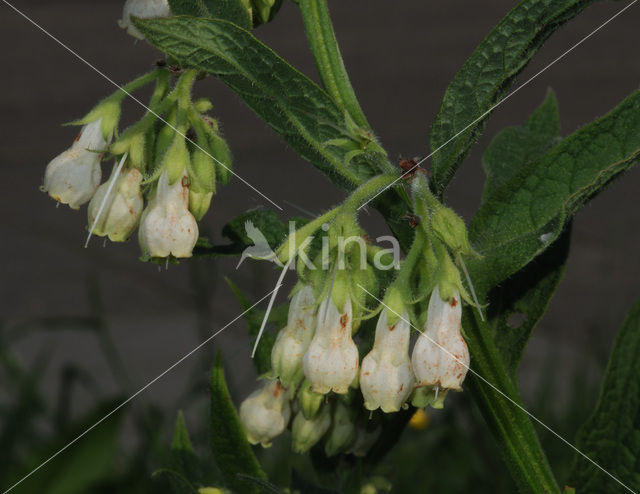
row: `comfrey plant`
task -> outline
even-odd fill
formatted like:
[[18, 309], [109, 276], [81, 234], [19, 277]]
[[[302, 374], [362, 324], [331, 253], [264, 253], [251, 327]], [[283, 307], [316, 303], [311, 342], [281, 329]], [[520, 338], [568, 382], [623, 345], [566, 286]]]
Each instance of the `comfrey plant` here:
[[[47, 166], [43, 188], [52, 198], [75, 209], [89, 201], [89, 232], [123, 242], [137, 230], [144, 261], [236, 254], [274, 263], [282, 271], [264, 313], [247, 315], [259, 385], [236, 409], [229, 396], [219, 358], [212, 371], [212, 445], [218, 477], [185, 466], [183, 456], [172, 471], [190, 491], [281, 492], [281, 487], [300, 492], [382, 492], [390, 488], [380, 461], [399, 440], [406, 424], [429, 433], [427, 406], [455, 415], [471, 398], [489, 426], [518, 490], [529, 493], [560, 492], [559, 480], [583, 492], [609, 492], [617, 486], [639, 489], [637, 441], [625, 445], [625, 458], [612, 457], [611, 445], [636, 434], [640, 401], [638, 367], [624, 348], [638, 346], [638, 308], [634, 310], [616, 342], [600, 404], [576, 438], [560, 438], [580, 453], [572, 469], [555, 477], [532, 422], [553, 430], [525, 409], [518, 387], [518, 364], [527, 341], [561, 278], [568, 254], [571, 219], [579, 208], [637, 161], [640, 153], [640, 92], [636, 91], [606, 115], [562, 139], [556, 100], [551, 90], [523, 125], [507, 128], [495, 137], [482, 157], [486, 175], [481, 204], [468, 226], [444, 201], [444, 192], [490, 116], [520, 72], [554, 30], [584, 9], [589, 2], [521, 0], [469, 57], [447, 89], [429, 136], [431, 151], [425, 158], [392, 162], [359, 106], [340, 54], [325, 0], [296, 0], [321, 80], [321, 87], [295, 69], [255, 37], [251, 30], [274, 19], [281, 5], [279, 0], [183, 1], [127, 0], [120, 26], [162, 50], [167, 58], [152, 71], [129, 83], [73, 124], [83, 126], [74, 144]], [[199, 236], [198, 222], [208, 210], [217, 185], [231, 179], [230, 154], [216, 121], [206, 114], [213, 108], [209, 100], [192, 98], [193, 83], [208, 74], [220, 79], [297, 152], [346, 193], [345, 200], [312, 220], [290, 219], [291, 230], [268, 208], [250, 211], [230, 221], [223, 232], [233, 243], [218, 246]], [[294, 453], [307, 454], [322, 489], [298, 472], [269, 478], [250, 444], [267, 448], [278, 441], [289, 442]], [[121, 101], [131, 92], [151, 82], [156, 85], [142, 120], [119, 132]], [[390, 249], [375, 244], [359, 222], [363, 210], [375, 208], [390, 227]], [[278, 290], [290, 283], [290, 303], [276, 306]], [[101, 184], [103, 158], [115, 160], [110, 178]], [[175, 438], [182, 450], [192, 447], [181, 428]], [[625, 399], [625, 409], [613, 413], [606, 403]], [[514, 313], [526, 316], [517, 328], [509, 324]], [[420, 459], [420, 471], [428, 475], [429, 461]], [[605, 428], [609, 420], [621, 425], [615, 430]]]

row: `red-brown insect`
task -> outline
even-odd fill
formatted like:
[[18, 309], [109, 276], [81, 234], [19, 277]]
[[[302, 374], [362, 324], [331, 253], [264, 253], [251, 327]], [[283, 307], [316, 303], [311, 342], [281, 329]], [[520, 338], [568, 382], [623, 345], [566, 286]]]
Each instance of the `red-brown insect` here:
[[420, 158], [416, 157], [411, 159], [405, 158], [401, 158], [399, 162], [399, 166], [401, 169], [403, 178], [410, 180], [414, 178], [416, 173], [420, 172], [428, 175], [427, 171], [419, 166]]
[[421, 223], [421, 217], [415, 214], [409, 213], [403, 217], [405, 218], [403, 219], [407, 219], [409, 223], [410, 228], [414, 228]]

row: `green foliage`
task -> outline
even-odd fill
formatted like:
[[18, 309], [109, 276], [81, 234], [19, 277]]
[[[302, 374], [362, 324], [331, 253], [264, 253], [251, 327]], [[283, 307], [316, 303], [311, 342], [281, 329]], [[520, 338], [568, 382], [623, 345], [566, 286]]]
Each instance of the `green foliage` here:
[[[186, 426], [182, 411], [179, 411], [175, 427], [174, 434], [171, 446], [171, 470], [175, 472], [192, 484], [197, 483], [201, 478], [201, 472], [198, 458], [193, 449]], [[184, 482], [170, 479], [172, 489], [176, 494], [192, 492], [193, 488], [190, 489], [186, 488]]]
[[560, 140], [560, 121], [556, 97], [553, 91], [549, 90], [543, 103], [534, 111], [523, 125], [505, 128], [494, 137], [483, 155], [483, 165], [487, 176], [483, 191], [483, 203], [487, 201], [493, 193], [517, 174], [523, 167], [541, 156]]
[[[581, 456], [575, 455], [576, 460], [571, 477], [570, 485], [578, 492], [624, 492], [640, 490], [640, 473], [638, 466], [640, 459], [640, 362], [638, 355], [640, 351], [640, 302], [636, 302], [630, 311], [615, 340], [601, 388], [601, 392], [595, 411], [579, 432], [576, 443], [576, 447], [606, 471], [609, 475]], [[627, 489], [615, 482], [610, 475], [616, 477], [630, 489]]]
[[266, 480], [266, 476], [256, 458], [246, 437], [227, 388], [221, 358], [218, 353], [212, 370], [210, 384], [211, 388], [210, 442], [214, 458], [227, 484], [237, 493], [255, 493], [260, 492], [258, 488], [237, 477], [239, 473]]
[[548, 305], [564, 273], [569, 252], [571, 229], [567, 228], [556, 242], [521, 270], [494, 289], [489, 296], [488, 322], [492, 329], [497, 348], [514, 383], [517, 379], [518, 365], [532, 331], [546, 311]]
[[250, 10], [245, 4], [244, 0], [203, 0], [210, 14], [209, 16], [215, 18], [227, 20], [245, 29], [249, 30], [253, 27], [252, 16]]
[[636, 91], [605, 116], [585, 126], [559, 143], [541, 157], [526, 165], [512, 178], [493, 193], [481, 207], [471, 223], [470, 232], [471, 241], [484, 258], [470, 261], [473, 278], [477, 282], [476, 289], [483, 293], [523, 267], [544, 250], [559, 236], [567, 222], [576, 210], [637, 161], [640, 151], [640, 91]]
[[356, 142], [360, 136], [348, 130], [344, 112], [339, 109], [327, 93], [281, 58], [247, 31], [225, 21], [196, 18], [177, 17], [168, 19], [137, 20], [136, 25], [145, 35], [148, 41], [179, 61], [186, 67], [196, 68], [214, 74], [234, 91], [297, 152], [340, 185], [350, 189], [376, 173], [388, 164], [386, 156], [378, 152], [367, 152], [354, 157], [346, 167], [349, 147], [325, 145], [329, 141], [345, 138]]
[[[460, 69], [446, 91], [439, 111], [434, 122], [430, 139], [431, 143], [435, 187], [440, 193], [444, 190], [482, 129], [491, 109], [508, 90], [517, 75], [528, 63], [550, 35], [564, 23], [577, 15], [595, 0], [523, 0], [505, 16], [481, 43]], [[459, 133], [458, 137], [451, 139]]]

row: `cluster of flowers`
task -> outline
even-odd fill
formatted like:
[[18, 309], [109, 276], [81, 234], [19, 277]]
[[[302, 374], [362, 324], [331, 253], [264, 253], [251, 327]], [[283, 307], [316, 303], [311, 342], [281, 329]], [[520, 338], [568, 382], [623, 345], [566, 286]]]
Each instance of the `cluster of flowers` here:
[[[132, 82], [97, 105], [85, 118], [72, 123], [83, 126], [71, 147], [52, 160], [46, 168], [43, 188], [52, 198], [75, 209], [88, 202], [88, 223], [91, 234], [106, 237], [115, 242], [125, 241], [138, 229], [138, 237], [144, 259], [174, 257], [189, 258], [198, 239], [198, 222], [208, 210], [216, 187], [216, 180], [229, 181], [230, 153], [219, 133], [217, 123], [205, 114], [212, 106], [208, 100], [191, 100], [190, 88], [196, 74], [190, 70], [184, 71], [171, 91], [170, 85], [171, 73], [167, 68], [159, 68]], [[146, 114], [141, 120], [117, 136], [122, 100], [129, 92], [155, 80], [157, 84]], [[106, 154], [116, 159], [110, 178], [100, 185], [102, 174], [101, 161]]]
[[[373, 411], [380, 409], [384, 413], [393, 413], [412, 405], [419, 408], [429, 405], [440, 409], [448, 390], [459, 391], [469, 368], [470, 356], [461, 328], [462, 298], [470, 302], [445, 243], [435, 234], [452, 231], [449, 210], [431, 216], [430, 226], [431, 240], [420, 231], [394, 282], [387, 287], [384, 298], [373, 315], [378, 314], [373, 345], [369, 350], [365, 335], [357, 345], [353, 337], [366, 310], [359, 294], [371, 294], [376, 284], [351, 279], [358, 270], [347, 266], [341, 271], [334, 264], [333, 274], [302, 276], [292, 294], [286, 326], [279, 331], [271, 353], [272, 372], [264, 378], [263, 386], [245, 399], [240, 408], [240, 418], [250, 443], [267, 446], [291, 424], [293, 450], [305, 452], [325, 437], [325, 452], [329, 455], [344, 451], [363, 455], [376, 439], [376, 420], [369, 421]], [[410, 283], [413, 272], [427, 269], [434, 273], [422, 296], [412, 297]], [[410, 353], [412, 327], [419, 334]], [[359, 346], [365, 355], [360, 362]], [[425, 298], [429, 296], [428, 307], [424, 307]], [[445, 222], [438, 216], [449, 216]]]

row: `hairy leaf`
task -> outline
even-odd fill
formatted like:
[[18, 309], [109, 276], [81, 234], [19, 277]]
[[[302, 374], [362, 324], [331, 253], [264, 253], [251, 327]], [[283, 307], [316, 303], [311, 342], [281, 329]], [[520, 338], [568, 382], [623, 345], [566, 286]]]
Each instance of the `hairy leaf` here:
[[[175, 426], [171, 449], [171, 469], [179, 474], [192, 484], [197, 484], [201, 479], [199, 461], [194, 451], [191, 443], [182, 411], [179, 411]], [[174, 492], [185, 492], [185, 488], [184, 484], [171, 482]]]
[[562, 141], [541, 157], [525, 166], [507, 183], [500, 187], [480, 209], [470, 224], [470, 239], [484, 257], [470, 262], [471, 276], [482, 296], [492, 287], [523, 267], [544, 250], [560, 235], [566, 223], [579, 207], [600, 191], [615, 178], [633, 165], [640, 154], [640, 91], [636, 91], [608, 114], [584, 127]]
[[[148, 41], [179, 61], [183, 66], [194, 68], [214, 74], [233, 90], [298, 153], [332, 178], [338, 184], [349, 190], [388, 165], [387, 157], [378, 150], [370, 150], [373, 136], [350, 126], [345, 115], [325, 92], [307, 77], [295, 69], [247, 31], [224, 20], [181, 17], [166, 19], [136, 19], [135, 24], [145, 35]], [[354, 148], [361, 149], [361, 153], [353, 155]]]
[[518, 365], [532, 331], [546, 311], [548, 305], [564, 273], [569, 252], [571, 229], [567, 228], [556, 242], [522, 269], [499, 285], [489, 293], [488, 323], [492, 328], [496, 345], [508, 371], [516, 383]]
[[222, 473], [227, 483], [237, 493], [258, 493], [259, 489], [238, 478], [237, 474], [242, 473], [253, 477], [266, 479], [266, 476], [256, 458], [247, 439], [232, 401], [227, 388], [220, 354], [218, 354], [213, 367], [211, 377], [211, 445], [215, 461]]
[[517, 75], [527, 64], [549, 36], [565, 22], [577, 15], [595, 0], [523, 0], [505, 16], [483, 41], [460, 69], [446, 91], [439, 111], [434, 122], [430, 139], [433, 156], [433, 175], [438, 193], [444, 190], [483, 127], [491, 109], [508, 90]]
[[249, 7], [244, 4], [243, 0], [203, 0], [204, 3], [210, 14], [210, 17], [227, 20], [237, 25], [242, 28], [249, 30], [253, 27], [252, 17]]
[[202, 0], [169, 0], [169, 4], [171, 12], [174, 15], [205, 16], [207, 16], [208, 12], [207, 8]]
[[[592, 460], [635, 492], [640, 491], [640, 471], [637, 467], [640, 463], [640, 358], [640, 302], [635, 302], [616, 338], [604, 378], [598, 403], [592, 416], [584, 425], [578, 434], [576, 446]], [[579, 492], [629, 492], [607, 474], [577, 454], [571, 478], [570, 485]]]
[[525, 165], [541, 156], [560, 140], [560, 122], [557, 103], [554, 93], [549, 90], [545, 99], [539, 108], [534, 111], [523, 125], [505, 128], [494, 137], [484, 154], [482, 161], [487, 177], [483, 192], [483, 203], [501, 186], [508, 182]]

